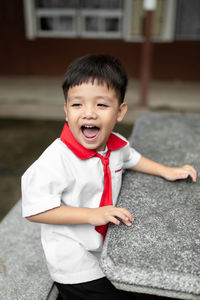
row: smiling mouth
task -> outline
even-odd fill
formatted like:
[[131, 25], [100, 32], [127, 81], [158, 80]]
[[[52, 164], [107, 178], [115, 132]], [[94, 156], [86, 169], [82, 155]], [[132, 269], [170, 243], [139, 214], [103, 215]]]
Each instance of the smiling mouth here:
[[100, 131], [101, 130], [97, 127], [96, 126], [84, 125], [85, 126], [81, 126], [81, 130], [84, 137], [87, 141], [91, 141], [95, 139], [96, 139], [96, 138], [98, 135]]

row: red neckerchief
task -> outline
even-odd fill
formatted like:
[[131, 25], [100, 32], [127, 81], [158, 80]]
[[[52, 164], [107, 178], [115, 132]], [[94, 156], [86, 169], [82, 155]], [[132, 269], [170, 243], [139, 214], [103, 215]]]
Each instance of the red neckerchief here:
[[[100, 158], [103, 165], [104, 173], [104, 188], [101, 199], [99, 207], [105, 206], [112, 205], [112, 189], [111, 174], [109, 166], [109, 156], [111, 151], [117, 150], [123, 147], [128, 143], [125, 141], [113, 134], [110, 135], [107, 143], [107, 147], [108, 149], [105, 156], [103, 156], [94, 150], [91, 150], [84, 147], [76, 140], [71, 131], [68, 125], [68, 123], [66, 123], [61, 134], [60, 138], [63, 143], [80, 159], [88, 159], [95, 156]], [[95, 230], [101, 234], [102, 234], [104, 240], [106, 235], [108, 224], [104, 225], [98, 226], [95, 226]]]

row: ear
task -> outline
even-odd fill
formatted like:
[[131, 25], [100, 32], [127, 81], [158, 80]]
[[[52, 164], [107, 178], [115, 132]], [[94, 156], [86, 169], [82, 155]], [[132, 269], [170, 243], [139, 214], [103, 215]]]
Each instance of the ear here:
[[127, 111], [127, 105], [124, 101], [122, 104], [121, 102], [119, 109], [117, 117], [117, 122], [121, 122], [123, 119]]
[[64, 106], [65, 116], [65, 120], [68, 121], [67, 110], [67, 103], [65, 101]]

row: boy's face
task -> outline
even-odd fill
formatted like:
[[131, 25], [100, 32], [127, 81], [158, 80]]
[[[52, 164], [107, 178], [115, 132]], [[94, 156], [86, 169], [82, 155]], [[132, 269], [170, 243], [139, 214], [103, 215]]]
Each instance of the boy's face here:
[[116, 122], [121, 122], [127, 110], [126, 102], [119, 105], [115, 90], [111, 88], [108, 89], [106, 84], [100, 85], [99, 86], [95, 80], [93, 84], [90, 82], [69, 88], [67, 96], [67, 101], [64, 106], [64, 108], [66, 115], [66, 120], [74, 136], [81, 145], [88, 149], [99, 151], [104, 151], [108, 138], [114, 127]]

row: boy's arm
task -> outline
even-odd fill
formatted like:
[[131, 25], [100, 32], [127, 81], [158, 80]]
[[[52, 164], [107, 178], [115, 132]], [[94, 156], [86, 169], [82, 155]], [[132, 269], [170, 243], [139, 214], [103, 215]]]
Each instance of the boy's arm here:
[[192, 177], [193, 182], [196, 182], [197, 174], [196, 170], [191, 166], [189, 165], [185, 165], [181, 167], [168, 167], [164, 165], [155, 162], [142, 156], [140, 160], [137, 165], [132, 168], [132, 170], [148, 174], [162, 177], [166, 179], [167, 180], [174, 181], [180, 179], [185, 179], [190, 176]]
[[119, 225], [120, 221], [115, 217], [117, 217], [123, 221], [123, 223], [130, 227], [133, 221], [133, 217], [127, 209], [118, 207], [110, 206], [106, 206], [98, 208], [88, 208], [74, 207], [60, 206], [38, 214], [32, 216], [26, 217], [29, 221], [34, 222], [50, 224], [59, 224], [57, 225], [66, 224], [90, 224], [95, 226], [104, 225], [110, 222]]

